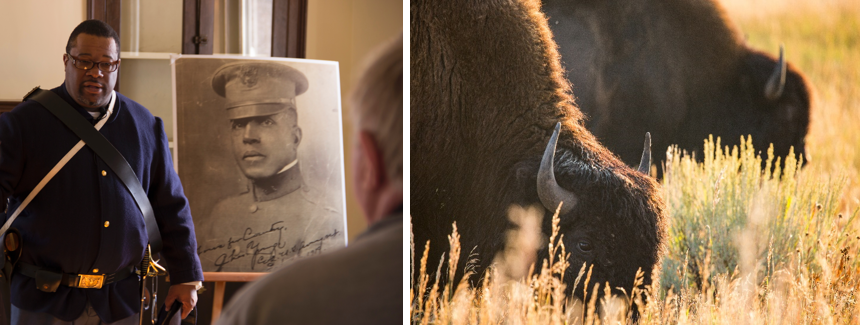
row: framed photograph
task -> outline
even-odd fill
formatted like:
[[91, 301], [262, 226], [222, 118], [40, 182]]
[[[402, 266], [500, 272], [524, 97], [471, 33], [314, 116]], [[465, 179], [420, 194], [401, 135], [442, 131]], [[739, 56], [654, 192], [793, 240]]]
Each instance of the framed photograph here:
[[205, 272], [269, 272], [300, 258], [318, 254], [347, 244], [340, 86], [337, 62], [298, 59], [181, 55], [171, 59], [174, 90], [175, 137], [174, 160], [192, 211], [201, 263]]

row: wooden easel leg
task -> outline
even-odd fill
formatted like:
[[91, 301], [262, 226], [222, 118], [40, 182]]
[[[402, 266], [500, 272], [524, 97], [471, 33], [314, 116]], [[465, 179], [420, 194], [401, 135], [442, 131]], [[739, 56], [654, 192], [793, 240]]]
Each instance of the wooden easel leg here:
[[226, 284], [226, 281], [215, 281], [215, 287], [213, 299], [213, 304], [212, 315], [211, 320], [214, 324], [220, 316], [223, 307]]
[[214, 323], [219, 318], [223, 308], [226, 285], [227, 282], [250, 282], [259, 279], [268, 273], [261, 272], [203, 272], [204, 278], [204, 282], [214, 282], [215, 286], [213, 295], [212, 314], [211, 322]]

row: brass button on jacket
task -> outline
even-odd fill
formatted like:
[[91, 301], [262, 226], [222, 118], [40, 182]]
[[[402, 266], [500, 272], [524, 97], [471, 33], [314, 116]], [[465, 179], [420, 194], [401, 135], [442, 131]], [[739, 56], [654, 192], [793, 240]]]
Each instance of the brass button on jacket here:
[[107, 174], [108, 173], [104, 170], [102, 170], [101, 174], [102, 176], [106, 176]]

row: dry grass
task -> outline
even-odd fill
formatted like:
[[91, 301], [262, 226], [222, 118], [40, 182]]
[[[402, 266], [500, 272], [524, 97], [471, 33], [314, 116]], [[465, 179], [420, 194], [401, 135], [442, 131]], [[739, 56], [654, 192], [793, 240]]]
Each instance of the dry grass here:
[[[426, 275], [426, 255], [411, 265], [420, 265], [421, 283], [413, 287], [410, 296], [413, 324], [623, 324], [629, 322], [633, 303], [641, 313], [640, 324], [735, 324], [860, 323], [860, 305], [857, 300], [860, 282], [860, 232], [856, 232], [859, 209], [847, 214], [838, 211], [845, 180], [802, 176], [799, 160], [789, 159], [784, 163], [770, 160], [762, 170], [760, 157], [747, 141], [739, 148], [720, 148], [718, 140], [705, 142], [705, 158], [699, 163], [674, 149], [665, 175], [664, 190], [671, 215], [670, 245], [654, 287], [638, 287], [627, 296], [582, 302], [565, 297], [564, 271], [569, 267], [558, 229], [558, 215], [553, 215], [553, 232], [547, 243], [551, 256], [521, 277], [509, 276], [532, 262], [527, 258], [510, 258], [510, 249], [499, 254], [480, 288], [471, 288], [464, 282], [440, 287]], [[511, 232], [508, 236], [511, 247], [532, 247], [537, 229], [523, 225], [540, 223], [541, 209], [514, 207], [508, 211], [512, 220], [524, 230]], [[607, 290], [611, 284], [591, 283], [591, 270], [583, 266], [573, 283], [575, 291]], [[455, 265], [460, 250], [456, 230], [449, 238], [451, 265]]]
[[[643, 324], [860, 324], [860, 221], [860, 147], [860, 39], [860, 0], [787, 0], [781, 1], [725, 0], [726, 8], [747, 36], [751, 46], [775, 51], [781, 43], [785, 44], [787, 58], [807, 75], [815, 91], [812, 125], [807, 149], [813, 161], [801, 170], [799, 161], [769, 162], [780, 167], [762, 170], [755, 149], [745, 144], [738, 148], [721, 148], [718, 140], [705, 142], [705, 157], [700, 164], [674, 150], [662, 186], [671, 217], [669, 248], [653, 288], [639, 288], [627, 296], [601, 302], [571, 300], [564, 296], [564, 269], [577, 266], [568, 265], [557, 233], [543, 243], [554, 252], [551, 259], [532, 264], [533, 256], [526, 248], [535, 246], [534, 231], [509, 234], [511, 249], [502, 252], [478, 289], [462, 283], [437, 287], [424, 268], [428, 255], [412, 263], [423, 280], [409, 291], [412, 324], [627, 324], [631, 304], [639, 305]], [[509, 213], [522, 230], [540, 218], [540, 209], [512, 208]], [[577, 290], [605, 290], [608, 284], [590, 283], [590, 269], [582, 268], [574, 282]], [[449, 258], [459, 258], [458, 234], [451, 235]]]

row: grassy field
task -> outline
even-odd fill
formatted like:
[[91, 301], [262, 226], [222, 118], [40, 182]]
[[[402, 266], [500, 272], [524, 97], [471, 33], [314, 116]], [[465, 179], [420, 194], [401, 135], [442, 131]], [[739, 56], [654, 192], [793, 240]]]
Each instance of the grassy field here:
[[[722, 148], [716, 139], [705, 144], [705, 157], [700, 164], [675, 151], [668, 163], [663, 188], [671, 217], [669, 246], [654, 287], [630, 293], [629, 297], [607, 299], [597, 311], [595, 301], [582, 302], [565, 299], [559, 275], [564, 268], [576, 267], [565, 264], [563, 247], [555, 246], [558, 255], [531, 268], [511, 262], [517, 258], [502, 258], [488, 273], [480, 290], [456, 283], [442, 288], [432, 286], [434, 278], [423, 278], [432, 289], [409, 292], [413, 324], [604, 324], [627, 323], [631, 305], [639, 305], [641, 324], [860, 324], [860, 150], [860, 0], [787, 0], [781, 1], [725, 0], [725, 6], [752, 46], [775, 53], [781, 44], [785, 44], [787, 59], [806, 74], [815, 92], [811, 131], [807, 140], [811, 163], [801, 169], [797, 160], [768, 162], [780, 167], [762, 170], [756, 147]], [[605, 284], [589, 283], [589, 270], [581, 269], [574, 290], [604, 290]], [[534, 234], [513, 234], [513, 242], [533, 242]], [[416, 273], [432, 273], [422, 267], [428, 257], [412, 262]], [[452, 250], [447, 256], [459, 256], [456, 233], [451, 238]], [[424, 243], [417, 243], [413, 256], [419, 259]], [[527, 209], [518, 213], [541, 218]], [[559, 239], [551, 237], [549, 246]], [[506, 276], [525, 273], [525, 277]]]

